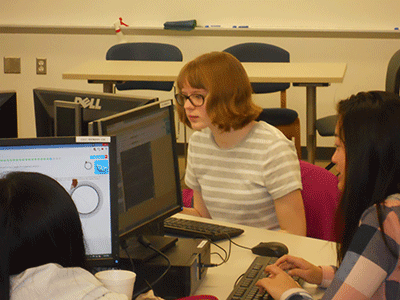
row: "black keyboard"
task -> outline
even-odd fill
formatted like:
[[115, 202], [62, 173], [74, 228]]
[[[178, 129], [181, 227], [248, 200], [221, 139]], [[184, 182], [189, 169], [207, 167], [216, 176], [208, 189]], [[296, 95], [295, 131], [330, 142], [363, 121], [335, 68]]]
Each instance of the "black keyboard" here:
[[[258, 287], [255, 285], [257, 281], [265, 277], [266, 275], [264, 272], [265, 267], [276, 262], [277, 258], [273, 257], [257, 256], [249, 267], [246, 271], [243, 276], [238, 283], [233, 289], [227, 299], [228, 300], [265, 300], [274, 299], [267, 293], [260, 293]], [[304, 282], [302, 279], [296, 277], [295, 280], [302, 286]]]
[[164, 223], [165, 232], [170, 234], [187, 237], [198, 238], [207, 238], [213, 241], [217, 241], [226, 239], [234, 237], [243, 234], [244, 230], [237, 228], [197, 221], [171, 217], [165, 220]]

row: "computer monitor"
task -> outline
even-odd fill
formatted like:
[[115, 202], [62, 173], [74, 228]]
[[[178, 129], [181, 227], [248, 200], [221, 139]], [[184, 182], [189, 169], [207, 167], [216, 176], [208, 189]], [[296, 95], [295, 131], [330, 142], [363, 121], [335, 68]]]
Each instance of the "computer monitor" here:
[[72, 197], [79, 212], [84, 234], [86, 255], [90, 267], [115, 267], [119, 259], [118, 209], [117, 204], [117, 185], [116, 142], [115, 137], [102, 137], [56, 137], [13, 139], [0, 139], [0, 177], [11, 171], [26, 171], [42, 173], [51, 177], [60, 183]]
[[59, 89], [37, 88], [33, 89], [36, 130], [36, 137], [55, 136], [55, 103], [57, 101], [78, 103], [82, 108], [82, 119], [76, 119], [76, 108], [64, 106], [57, 109], [61, 115], [57, 119], [58, 129], [57, 136], [72, 136], [71, 133], [75, 132], [76, 122], [81, 122], [81, 136], [88, 136], [88, 122], [108, 116], [156, 101], [159, 98], [135, 97], [123, 95], [118, 95], [110, 93], [101, 93], [82, 91], [78, 91]]
[[0, 91], [0, 138], [14, 138], [18, 137], [17, 111], [17, 106], [16, 91]]
[[82, 106], [78, 103], [74, 102], [62, 101], [58, 100], [54, 102], [54, 136], [82, 136], [83, 116], [83, 110]]
[[[146, 235], [154, 243], [160, 243], [160, 245], [152, 245], [161, 249], [172, 245], [164, 245], [163, 242], [169, 243], [167, 238], [158, 238], [163, 235], [164, 219], [182, 210], [182, 200], [179, 171], [176, 149], [176, 141], [174, 119], [174, 108], [170, 100], [150, 104], [89, 123], [89, 132], [96, 132], [101, 135], [112, 135], [117, 137], [117, 161], [119, 169], [118, 194], [120, 240], [135, 240], [131, 238]], [[152, 255], [138, 245], [136, 245], [143, 256]]]

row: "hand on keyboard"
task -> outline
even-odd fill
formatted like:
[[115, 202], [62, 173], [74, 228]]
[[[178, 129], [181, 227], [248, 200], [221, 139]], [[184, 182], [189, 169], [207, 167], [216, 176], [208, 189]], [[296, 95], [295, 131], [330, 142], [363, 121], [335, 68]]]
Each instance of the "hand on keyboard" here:
[[256, 286], [260, 288], [261, 290], [266, 291], [275, 299], [280, 299], [281, 295], [287, 290], [294, 288], [299, 288], [300, 286], [294, 279], [283, 270], [277, 266], [273, 264], [266, 267], [265, 272], [266, 276], [258, 281], [257, 280]]
[[[277, 257], [257, 256], [247, 270], [239, 282], [234, 288], [230, 295], [228, 296], [227, 300], [264, 300], [271, 299], [271, 296], [267, 293], [264, 292], [264, 287], [262, 287], [262, 291], [260, 293], [260, 288], [256, 285], [261, 279], [260, 283], [262, 283], [265, 277], [269, 275], [264, 272], [267, 266], [272, 265], [277, 261]], [[300, 280], [299, 279], [300, 286], [304, 281]], [[280, 270], [284, 273], [284, 271]]]
[[285, 255], [277, 260], [276, 265], [282, 269], [287, 271], [289, 275], [301, 277], [301, 278], [310, 283], [320, 285], [322, 281], [322, 269], [319, 267], [310, 263], [302, 258], [296, 257], [289, 255]]

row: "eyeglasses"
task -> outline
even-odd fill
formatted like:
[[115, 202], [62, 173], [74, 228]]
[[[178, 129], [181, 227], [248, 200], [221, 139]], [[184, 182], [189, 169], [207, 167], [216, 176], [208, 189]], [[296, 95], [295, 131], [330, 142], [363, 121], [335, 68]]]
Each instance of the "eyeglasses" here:
[[184, 106], [186, 100], [189, 100], [192, 105], [196, 107], [199, 107], [203, 105], [204, 103], [204, 96], [199, 94], [193, 94], [188, 96], [180, 93], [179, 93], [175, 95], [175, 98], [177, 102], [180, 106]]

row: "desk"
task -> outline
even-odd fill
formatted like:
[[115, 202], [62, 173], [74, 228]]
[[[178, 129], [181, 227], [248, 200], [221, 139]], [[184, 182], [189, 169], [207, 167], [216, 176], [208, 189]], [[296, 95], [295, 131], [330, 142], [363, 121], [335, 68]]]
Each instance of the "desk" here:
[[[295, 86], [302, 86], [306, 87], [306, 119], [308, 162], [315, 163], [316, 138], [316, 130], [315, 126], [316, 116], [316, 88], [342, 82], [346, 71], [346, 63], [242, 63], [245, 69], [251, 82], [291, 82]], [[87, 80], [91, 83], [103, 83], [104, 88], [104, 92], [111, 92], [114, 83], [120, 81], [175, 81], [178, 74], [185, 62], [121, 61], [112, 61], [103, 60], [99, 61], [89, 61], [61, 75], [63, 79], [82, 79]]]
[[[180, 214], [175, 214], [179, 217], [189, 219], [201, 220], [203, 222], [209, 222], [242, 228], [246, 231], [242, 235], [233, 239], [238, 244], [248, 247], [256, 246], [259, 242], [278, 241], [287, 245], [290, 254], [302, 257], [311, 262], [317, 265], [336, 265], [336, 250], [334, 243], [321, 240], [304, 237], [262, 229], [216, 221]], [[232, 245], [232, 249], [231, 256], [228, 262], [218, 267], [209, 268], [205, 277], [199, 288], [195, 291], [195, 295], [207, 294], [216, 296], [219, 300], [225, 300], [229, 295], [233, 288], [234, 284], [240, 275], [244, 273], [256, 256], [251, 251]], [[323, 295], [324, 290], [319, 288], [315, 285], [305, 283], [304, 288], [307, 290], [315, 297], [319, 299]], [[221, 241], [217, 244], [227, 250], [229, 246], [229, 241]], [[216, 255], [211, 255], [211, 263], [218, 263], [222, 260]], [[211, 245], [211, 252], [221, 252], [215, 245]]]

